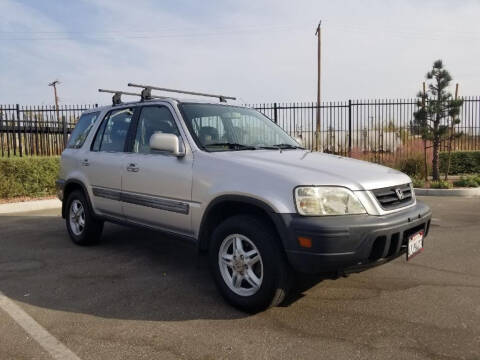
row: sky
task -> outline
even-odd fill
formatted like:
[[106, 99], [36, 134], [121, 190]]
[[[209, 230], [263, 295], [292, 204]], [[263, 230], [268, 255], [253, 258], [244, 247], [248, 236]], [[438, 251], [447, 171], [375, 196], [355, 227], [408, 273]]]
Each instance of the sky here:
[[53, 89], [47, 83], [57, 79], [60, 104], [110, 103], [110, 95], [97, 93], [98, 88], [133, 91], [126, 86], [128, 82], [238, 96], [244, 103], [311, 101], [316, 100], [317, 52], [315, 31], [318, 21], [322, 20], [322, 100], [412, 98], [420, 90], [425, 74], [436, 59], [441, 59], [459, 86], [460, 95], [471, 96], [480, 95], [480, 1], [422, 0], [336, 0], [245, 0], [200, 1], [190, 0], [62, 0], [0, 0], [0, 104], [14, 103], [48, 105], [53, 103]]

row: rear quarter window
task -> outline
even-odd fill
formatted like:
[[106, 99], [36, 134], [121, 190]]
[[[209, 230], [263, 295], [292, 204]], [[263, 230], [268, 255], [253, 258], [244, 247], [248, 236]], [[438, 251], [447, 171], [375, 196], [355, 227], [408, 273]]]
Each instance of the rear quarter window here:
[[67, 144], [67, 148], [78, 149], [82, 147], [90, 131], [94, 125], [98, 117], [99, 112], [83, 114], [80, 118], [76, 126], [71, 135]]

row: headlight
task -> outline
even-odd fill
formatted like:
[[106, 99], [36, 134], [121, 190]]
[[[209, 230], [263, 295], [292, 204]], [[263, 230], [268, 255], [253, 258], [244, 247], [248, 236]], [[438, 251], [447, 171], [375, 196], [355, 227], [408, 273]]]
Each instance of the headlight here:
[[313, 215], [317, 216], [332, 215], [363, 214], [367, 212], [353, 192], [343, 187], [316, 187], [306, 186], [304, 187], [297, 187], [295, 190], [295, 201], [298, 212], [302, 215]]

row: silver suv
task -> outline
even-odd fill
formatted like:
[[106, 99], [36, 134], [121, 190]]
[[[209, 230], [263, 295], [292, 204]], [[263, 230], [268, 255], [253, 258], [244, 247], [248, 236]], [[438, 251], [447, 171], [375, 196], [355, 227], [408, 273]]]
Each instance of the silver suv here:
[[144, 87], [141, 102], [120, 103], [121, 92], [115, 92], [113, 105], [89, 110], [82, 114], [62, 155], [60, 175], [57, 182], [58, 196], [63, 201], [62, 212], [71, 239], [78, 245], [91, 245], [100, 241], [104, 220], [154, 229], [191, 240], [202, 251], [208, 253], [212, 273], [219, 290], [229, 303], [246, 311], [255, 312], [281, 303], [291, 288], [295, 272], [344, 274], [380, 264], [403, 255], [408, 259], [420, 252], [429, 229], [431, 214], [429, 207], [416, 199], [409, 177], [401, 172], [372, 163], [307, 150], [264, 115], [250, 108], [226, 104], [222, 95], [219, 102], [188, 101], [150, 95], [153, 87]]

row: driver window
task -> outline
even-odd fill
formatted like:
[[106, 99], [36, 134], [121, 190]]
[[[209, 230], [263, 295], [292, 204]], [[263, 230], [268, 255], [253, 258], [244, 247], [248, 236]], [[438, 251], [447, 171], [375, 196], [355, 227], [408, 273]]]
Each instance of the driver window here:
[[134, 153], [150, 154], [152, 152], [149, 145], [150, 139], [153, 134], [158, 132], [174, 134], [180, 136], [179, 132], [172, 114], [169, 109], [163, 106], [149, 106], [142, 108], [137, 126], [135, 140], [133, 148]]

